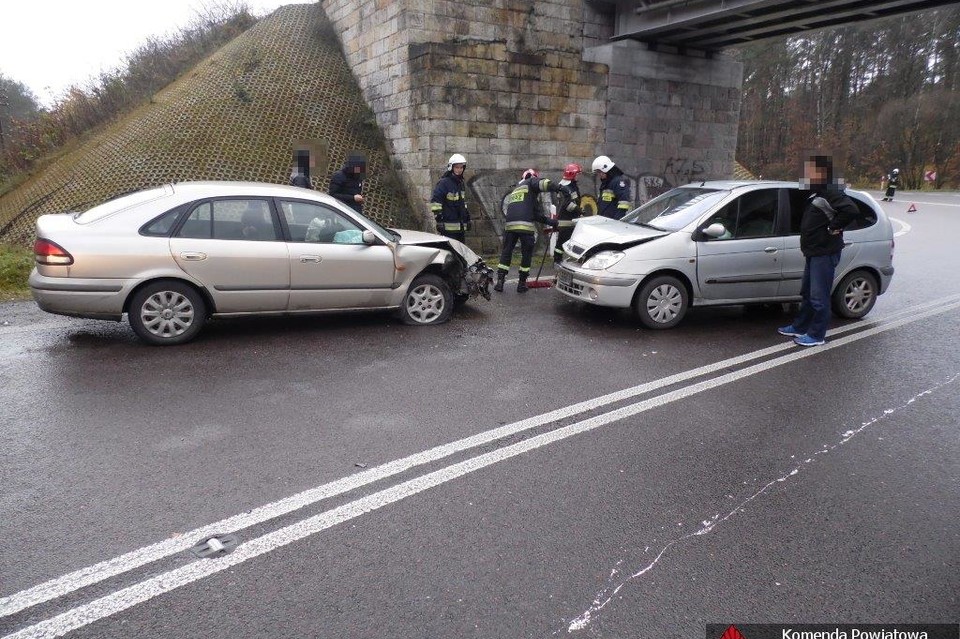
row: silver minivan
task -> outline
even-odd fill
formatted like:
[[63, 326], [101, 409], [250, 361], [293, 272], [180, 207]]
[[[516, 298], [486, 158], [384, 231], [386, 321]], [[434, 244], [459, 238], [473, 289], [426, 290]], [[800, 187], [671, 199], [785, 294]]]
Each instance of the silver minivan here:
[[[617, 220], [599, 217], [582, 218], [563, 247], [565, 259], [557, 268], [557, 291], [570, 298], [599, 306], [632, 308], [645, 326], [657, 329], [671, 328], [680, 322], [690, 306], [798, 302], [805, 260], [800, 250], [800, 218], [810, 193], [794, 182], [715, 181], [692, 184], [670, 190]], [[836, 273], [832, 295], [832, 311], [845, 318], [860, 318], [867, 314], [892, 281], [894, 241], [892, 223], [869, 193], [846, 190], [863, 214], [843, 231], [845, 245]]]

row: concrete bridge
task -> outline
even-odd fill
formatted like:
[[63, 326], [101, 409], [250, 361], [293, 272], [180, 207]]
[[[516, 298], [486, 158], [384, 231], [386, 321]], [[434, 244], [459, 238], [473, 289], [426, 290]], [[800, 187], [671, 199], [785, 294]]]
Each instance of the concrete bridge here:
[[955, 3], [941, 0], [727, 0], [721, 1], [695, 0], [588, 0], [597, 9], [615, 15], [613, 39], [634, 39], [659, 49], [667, 45], [682, 51], [692, 49], [710, 52], [773, 37], [786, 36], [813, 30], [879, 19], [931, 9]]
[[729, 177], [733, 173], [741, 95], [742, 65], [719, 51], [724, 47], [794, 32], [877, 18], [949, 4], [932, 0], [723, 0], [617, 0], [321, 0], [321, 4], [338, 29], [345, 54], [388, 141], [412, 202], [426, 216], [429, 193], [452, 152], [466, 154], [472, 196], [490, 215], [499, 209], [499, 199], [528, 165], [557, 174], [565, 162], [575, 161], [587, 166], [597, 154], [608, 154], [635, 182], [634, 197], [639, 202], [671, 186], [696, 180]]

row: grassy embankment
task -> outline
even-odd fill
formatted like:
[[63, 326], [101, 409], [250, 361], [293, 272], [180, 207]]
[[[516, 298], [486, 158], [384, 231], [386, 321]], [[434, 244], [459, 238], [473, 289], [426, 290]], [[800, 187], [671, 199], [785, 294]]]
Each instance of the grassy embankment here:
[[27, 284], [28, 277], [34, 263], [32, 250], [17, 246], [0, 244], [0, 301], [22, 300], [31, 298]]

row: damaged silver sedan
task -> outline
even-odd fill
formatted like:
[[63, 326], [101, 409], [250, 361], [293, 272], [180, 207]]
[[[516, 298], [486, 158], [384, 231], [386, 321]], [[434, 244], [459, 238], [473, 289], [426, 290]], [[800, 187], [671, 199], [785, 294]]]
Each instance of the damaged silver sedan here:
[[455, 306], [480, 295], [488, 299], [492, 271], [467, 245], [438, 235], [415, 231], [387, 229], [323, 193], [281, 185], [235, 182], [195, 182], [172, 184], [119, 197], [84, 212], [41, 216], [36, 222], [35, 266], [28, 283], [40, 309], [61, 315], [120, 321], [125, 313], [133, 330], [142, 340], [156, 345], [181, 344], [195, 337], [207, 318], [369, 310], [394, 310], [406, 324], [433, 325], [448, 321]]

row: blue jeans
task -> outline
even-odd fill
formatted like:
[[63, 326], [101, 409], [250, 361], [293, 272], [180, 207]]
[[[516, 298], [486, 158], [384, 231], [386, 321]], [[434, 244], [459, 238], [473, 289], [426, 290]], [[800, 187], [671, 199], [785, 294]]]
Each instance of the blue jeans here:
[[806, 257], [801, 289], [802, 300], [799, 312], [792, 325], [799, 332], [804, 333], [817, 340], [824, 340], [829, 323], [831, 310], [830, 295], [836, 267], [840, 259], [840, 253], [810, 257]]

